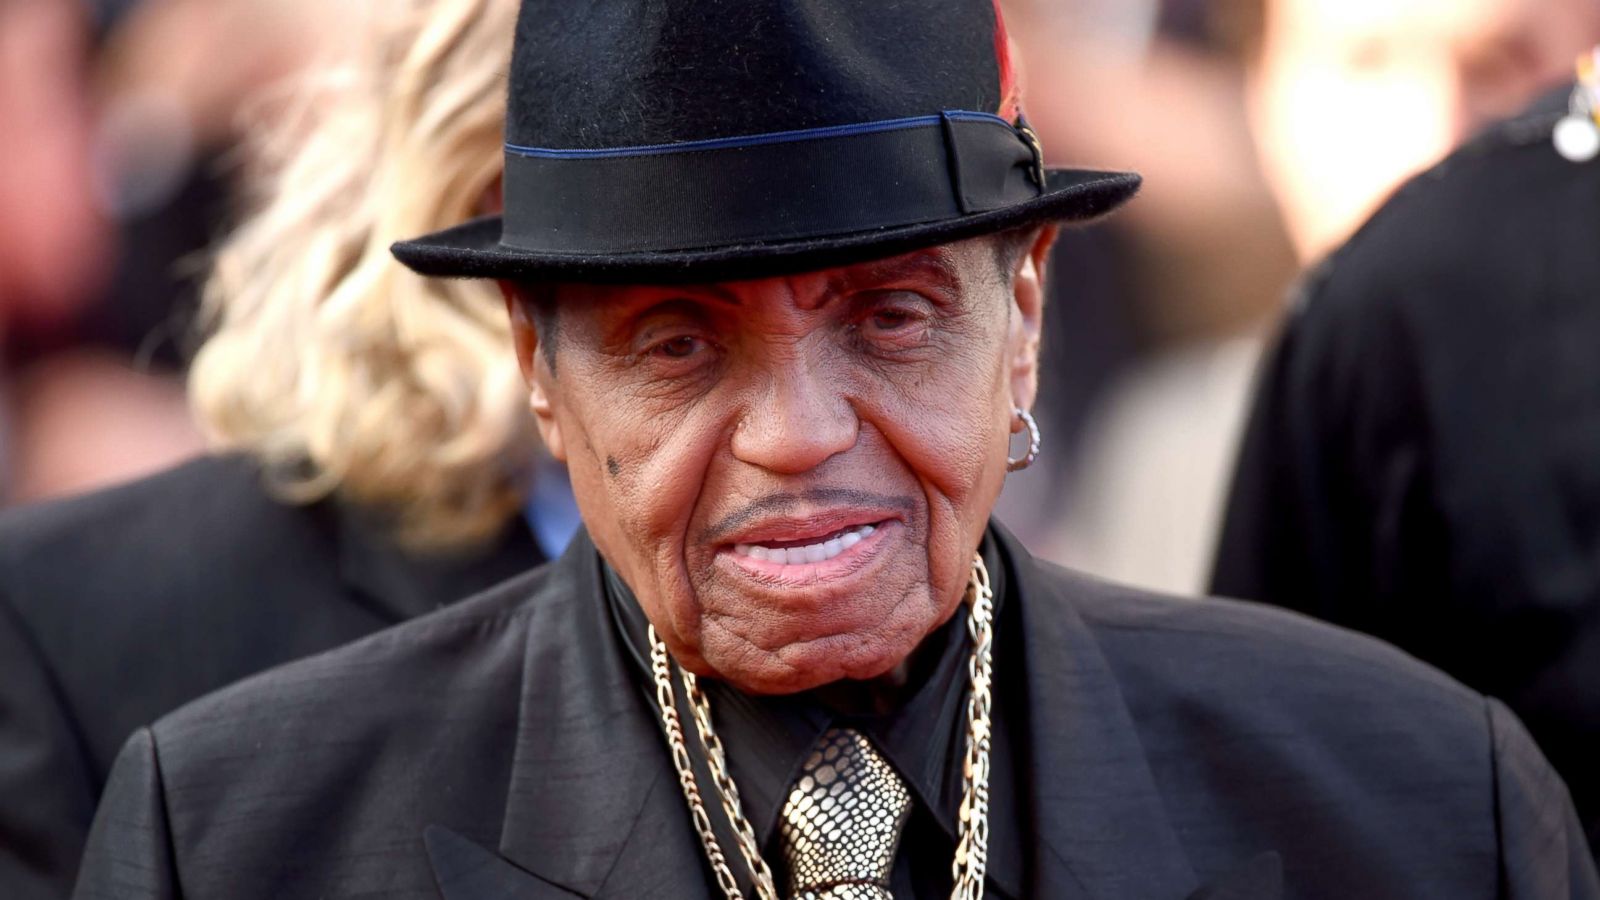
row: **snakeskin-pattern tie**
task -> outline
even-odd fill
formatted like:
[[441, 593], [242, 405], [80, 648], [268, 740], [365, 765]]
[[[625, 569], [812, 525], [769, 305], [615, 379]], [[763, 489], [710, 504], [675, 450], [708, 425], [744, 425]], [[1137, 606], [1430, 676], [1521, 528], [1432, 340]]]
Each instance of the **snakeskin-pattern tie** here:
[[825, 732], [806, 760], [783, 808], [781, 824], [782, 847], [788, 870], [787, 887], [791, 900], [892, 900], [888, 882], [902, 831], [911, 808], [911, 793], [889, 763], [873, 748], [867, 738], [853, 729], [832, 728]]

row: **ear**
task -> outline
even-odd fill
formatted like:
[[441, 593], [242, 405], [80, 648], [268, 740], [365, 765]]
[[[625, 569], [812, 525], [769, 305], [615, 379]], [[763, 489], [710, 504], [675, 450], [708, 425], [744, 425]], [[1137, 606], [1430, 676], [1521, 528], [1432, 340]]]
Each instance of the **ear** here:
[[496, 282], [502, 294], [510, 321], [515, 353], [524, 380], [533, 387], [539, 342], [537, 329], [528, 311], [520, 299], [516, 286], [511, 282], [501, 280]]
[[[1024, 410], [1031, 409], [1036, 398], [1042, 322], [1045, 302], [1044, 288], [1047, 259], [1059, 232], [1058, 226], [1040, 228], [1026, 252], [1017, 260], [1012, 276], [1013, 317], [1010, 338], [1010, 388], [1013, 405]], [[1013, 429], [1020, 429], [1020, 422], [1016, 422]]]
[[525, 305], [521, 301], [514, 283], [499, 280], [498, 285], [504, 298], [510, 323], [515, 353], [521, 372], [530, 392], [530, 407], [535, 416], [542, 440], [551, 456], [562, 463], [566, 461], [563, 436], [555, 413], [553, 400], [554, 376], [541, 354], [538, 330]]

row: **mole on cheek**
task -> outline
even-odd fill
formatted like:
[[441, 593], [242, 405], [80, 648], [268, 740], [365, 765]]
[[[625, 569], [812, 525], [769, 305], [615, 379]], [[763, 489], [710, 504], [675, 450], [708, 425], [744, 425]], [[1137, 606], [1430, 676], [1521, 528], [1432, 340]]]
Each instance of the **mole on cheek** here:
[[606, 461], [606, 467], [607, 471], [613, 478], [620, 474], [621, 468], [618, 462], [611, 456], [607, 456]]

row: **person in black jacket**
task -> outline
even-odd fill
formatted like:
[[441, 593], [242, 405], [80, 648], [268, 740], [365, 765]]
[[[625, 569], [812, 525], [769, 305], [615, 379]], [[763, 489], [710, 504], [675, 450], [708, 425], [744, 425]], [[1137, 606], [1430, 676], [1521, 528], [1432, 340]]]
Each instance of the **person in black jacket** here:
[[283, 503], [265, 492], [259, 467], [248, 458], [225, 456], [198, 460], [170, 472], [82, 498], [16, 510], [0, 518], [0, 897], [20, 899], [63, 897], [69, 892], [97, 801], [119, 747], [137, 729], [201, 695], [289, 660], [317, 653], [433, 610], [532, 568], [544, 559], [525, 524], [515, 520], [490, 542], [450, 557], [406, 551], [357, 508], [332, 499], [310, 504]]
[[[410, 276], [388, 256], [382, 231], [441, 226], [475, 201], [454, 191], [487, 192], [495, 180], [503, 99], [497, 85], [515, 5], [485, 1], [459, 22], [427, 17], [391, 21], [366, 56], [348, 62], [341, 92], [318, 92], [318, 125], [255, 178], [295, 189], [271, 198], [222, 249], [207, 300], [213, 330], [193, 371], [191, 391], [200, 418], [218, 439], [218, 454], [122, 488], [0, 514], [0, 898], [46, 900], [69, 894], [95, 807], [117, 749], [135, 729], [216, 688], [284, 662], [319, 652], [438, 608], [533, 567], [563, 544], [557, 504], [541, 500], [529, 521], [521, 514], [539, 444], [523, 399], [498, 293], [491, 286], [432, 283]], [[389, 198], [373, 186], [408, 166], [425, 166], [450, 186]], [[462, 104], [461, 115], [442, 123], [421, 123], [418, 112], [444, 93]], [[380, 150], [376, 158], [347, 152], [358, 136]], [[420, 73], [409, 88], [396, 87], [407, 71]], [[535, 495], [563, 481], [540, 479]]]
[[1551, 138], [1558, 122], [1569, 116], [1570, 86], [1515, 119], [1497, 125], [1403, 187], [1355, 236], [1310, 275], [1260, 378], [1253, 416], [1243, 444], [1210, 587], [1221, 595], [1271, 602], [1381, 637], [1511, 705], [1568, 782], [1594, 848], [1600, 851], [1600, 352], [1600, 162], [1565, 159]]
[[992, 0], [900, 5], [837, 0], [522, 1], [509, 73], [503, 216], [482, 217], [393, 247], [419, 273], [499, 280], [541, 437], [568, 469], [586, 530], [559, 561], [464, 603], [222, 691], [137, 732], [116, 763], [85, 854], [78, 898], [446, 897], [1079, 898], [1600, 898], [1600, 884], [1561, 782], [1505, 707], [1376, 642], [1278, 610], [1146, 596], [1037, 563], [990, 516], [1005, 479], [1044, 453], [1034, 417], [1045, 261], [1059, 223], [1092, 220], [1133, 196], [1137, 175], [1050, 168], [1020, 106], [1002, 23]]

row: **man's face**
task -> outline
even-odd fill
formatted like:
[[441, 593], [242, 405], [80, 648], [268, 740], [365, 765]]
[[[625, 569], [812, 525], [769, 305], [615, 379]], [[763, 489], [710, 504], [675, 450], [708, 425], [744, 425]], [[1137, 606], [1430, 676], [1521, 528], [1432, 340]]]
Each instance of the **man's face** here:
[[1586, 0], [1274, 0], [1269, 3], [1261, 55], [1253, 79], [1252, 116], [1265, 164], [1303, 257], [1314, 258], [1341, 242], [1403, 179], [1439, 159], [1463, 139], [1492, 120], [1515, 114], [1543, 90], [1571, 78], [1577, 55], [1600, 39], [1600, 1]]
[[758, 693], [792, 693], [845, 678], [868, 679], [893, 673], [928, 633], [950, 618], [964, 594], [973, 555], [1003, 482], [1013, 406], [1031, 406], [1041, 301], [1039, 267], [1054, 232], [1047, 232], [1003, 272], [994, 238], [969, 241], [881, 261], [790, 277], [689, 287], [567, 285], [558, 289], [553, 368], [521, 303], [510, 302], [519, 349], [547, 446], [567, 463], [580, 510], [597, 547], [636, 594], [649, 619], [683, 666]]

